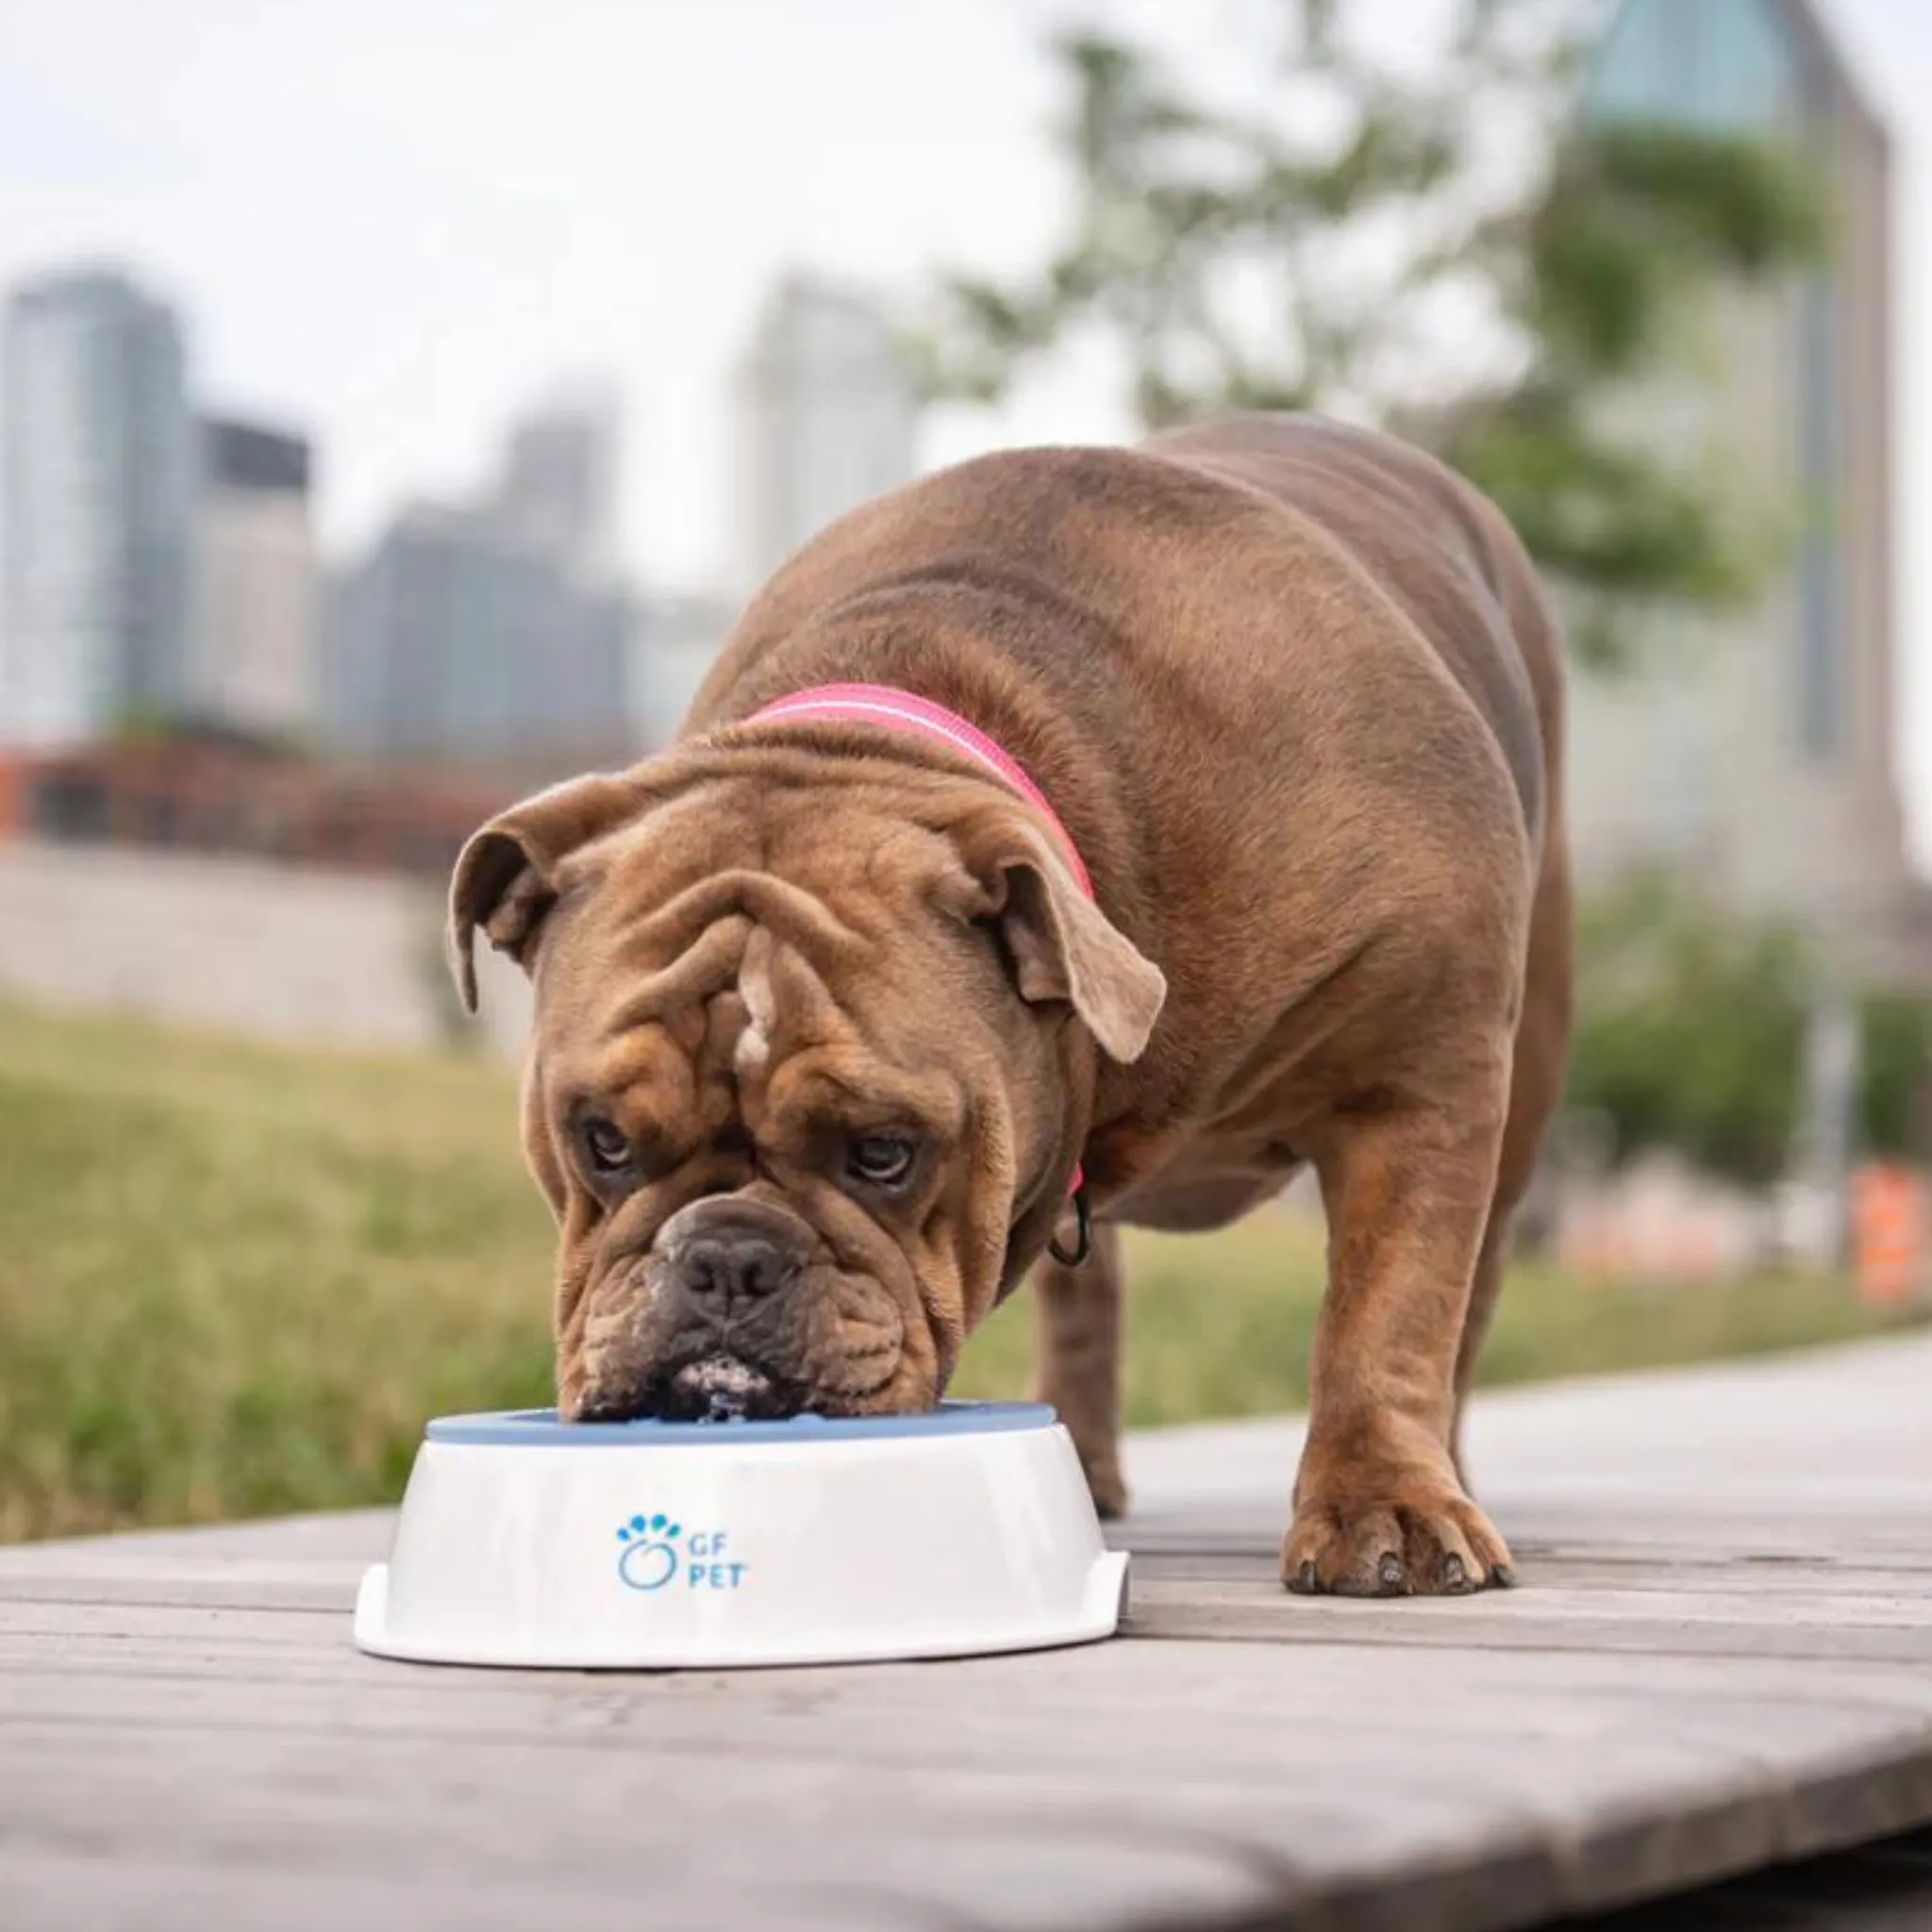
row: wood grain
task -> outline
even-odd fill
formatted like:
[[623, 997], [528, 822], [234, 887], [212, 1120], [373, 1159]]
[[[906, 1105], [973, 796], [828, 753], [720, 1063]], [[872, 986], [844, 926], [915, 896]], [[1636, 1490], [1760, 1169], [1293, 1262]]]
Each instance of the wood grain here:
[[1174, 1925], [1499, 1928], [1610, 1906], [1932, 1823], [1932, 1343], [1914, 1339], [1749, 1368], [1527, 1391], [1483, 1406], [1474, 1453], [1525, 1580], [1514, 1593], [1459, 1602], [1364, 1605], [1287, 1599], [1274, 1578], [1294, 1425], [1245, 1424], [1136, 1440], [1129, 1457], [1143, 1507], [1122, 1534], [1137, 1554], [1127, 1632], [1103, 1647], [954, 1664], [733, 1674], [554, 1674], [418, 1668], [364, 1658], [349, 1644], [348, 1611], [363, 1565], [386, 1553], [390, 1519], [374, 1513], [0, 1550], [0, 1923], [10, 1932], [390, 1925], [525, 1929], [535, 1920], [685, 1925], [983, 1927], [1045, 1932]]

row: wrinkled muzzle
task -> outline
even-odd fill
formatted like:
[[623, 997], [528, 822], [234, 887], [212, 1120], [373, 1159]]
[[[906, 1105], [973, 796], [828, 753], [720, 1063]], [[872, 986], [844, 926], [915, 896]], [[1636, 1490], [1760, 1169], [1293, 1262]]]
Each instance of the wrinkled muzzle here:
[[649, 1255], [625, 1281], [600, 1287], [585, 1338], [579, 1419], [622, 1419], [644, 1414], [687, 1420], [728, 1416], [784, 1418], [809, 1409], [831, 1413], [862, 1411], [892, 1378], [899, 1365], [904, 1318], [882, 1284], [840, 1271], [810, 1224], [782, 1205], [733, 1195], [708, 1197], [686, 1207], [663, 1224]]

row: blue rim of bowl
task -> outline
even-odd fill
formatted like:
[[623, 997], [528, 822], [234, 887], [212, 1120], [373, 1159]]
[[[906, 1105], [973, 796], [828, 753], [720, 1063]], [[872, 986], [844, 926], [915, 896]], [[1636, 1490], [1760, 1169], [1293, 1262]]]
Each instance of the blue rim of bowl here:
[[1058, 1423], [1057, 1411], [1046, 1404], [950, 1401], [928, 1412], [883, 1417], [830, 1418], [808, 1414], [780, 1421], [689, 1422], [644, 1418], [623, 1422], [564, 1423], [554, 1408], [455, 1415], [429, 1420], [425, 1433], [429, 1441], [471, 1446], [681, 1447], [786, 1443], [793, 1446], [828, 1441], [958, 1436], [1044, 1429]]

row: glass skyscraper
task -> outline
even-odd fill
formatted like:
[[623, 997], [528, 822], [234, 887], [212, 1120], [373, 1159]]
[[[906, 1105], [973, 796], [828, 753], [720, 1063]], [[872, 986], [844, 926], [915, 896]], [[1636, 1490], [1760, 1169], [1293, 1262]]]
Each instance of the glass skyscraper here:
[[893, 341], [888, 316], [871, 298], [804, 274], [791, 274], [776, 285], [758, 316], [752, 341], [734, 375], [733, 590], [742, 597], [756, 591], [788, 556], [845, 511], [910, 479], [914, 472], [917, 402], [911, 376]]
[[5, 464], [0, 500], [0, 743], [29, 746], [86, 742], [132, 719], [175, 715], [185, 702], [193, 508], [196, 487], [194, 426], [187, 396], [182, 333], [175, 313], [114, 271], [90, 269], [44, 277], [16, 289], [8, 306], [0, 374], [0, 461]]

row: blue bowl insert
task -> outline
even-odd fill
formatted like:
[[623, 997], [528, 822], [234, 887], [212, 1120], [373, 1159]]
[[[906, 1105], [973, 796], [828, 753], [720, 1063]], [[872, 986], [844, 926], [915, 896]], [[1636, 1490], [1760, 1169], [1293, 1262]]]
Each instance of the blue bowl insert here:
[[560, 1422], [554, 1408], [481, 1413], [431, 1419], [425, 1427], [428, 1441], [475, 1446], [652, 1447], [849, 1441], [912, 1436], [950, 1436], [1041, 1429], [1056, 1424], [1057, 1411], [1045, 1404], [953, 1401], [925, 1413], [871, 1418], [828, 1418], [808, 1413], [785, 1420], [667, 1421], [656, 1418], [575, 1424]]

